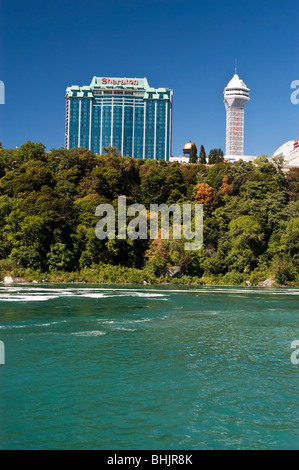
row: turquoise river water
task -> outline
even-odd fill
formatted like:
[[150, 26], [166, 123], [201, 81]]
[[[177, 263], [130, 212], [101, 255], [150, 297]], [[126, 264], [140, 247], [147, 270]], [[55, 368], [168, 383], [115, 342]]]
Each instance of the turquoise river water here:
[[0, 340], [5, 344], [5, 364], [0, 365], [0, 449], [142, 449], [146, 450], [199, 449], [299, 449], [299, 408], [298, 404], [299, 366], [291, 362], [292, 342], [299, 339], [299, 289], [284, 288], [163, 286], [89, 285], [7, 285], [0, 286]]

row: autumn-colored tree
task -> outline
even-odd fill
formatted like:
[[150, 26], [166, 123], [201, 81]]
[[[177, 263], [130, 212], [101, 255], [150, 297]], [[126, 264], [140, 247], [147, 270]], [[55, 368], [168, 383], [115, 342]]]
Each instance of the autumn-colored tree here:
[[148, 249], [145, 253], [145, 258], [147, 258], [150, 262], [158, 258], [166, 262], [168, 259], [168, 254], [163, 242], [161, 238], [157, 238], [159, 239], [154, 239], [150, 244]]
[[229, 184], [229, 177], [226, 175], [225, 175], [222, 180], [222, 186], [221, 184], [220, 191], [225, 195], [231, 195], [233, 192], [233, 186]]
[[195, 198], [196, 200], [199, 204], [203, 204], [207, 207], [209, 207], [211, 203], [213, 196], [213, 188], [209, 185], [206, 183], [199, 183], [196, 187], [196, 194]]
[[161, 238], [161, 231], [159, 231], [159, 238], [152, 240], [147, 251], [145, 252], [144, 257], [148, 259], [148, 264], [147, 262], [146, 269], [150, 272], [157, 276], [161, 276], [165, 268], [169, 259], [168, 252]]

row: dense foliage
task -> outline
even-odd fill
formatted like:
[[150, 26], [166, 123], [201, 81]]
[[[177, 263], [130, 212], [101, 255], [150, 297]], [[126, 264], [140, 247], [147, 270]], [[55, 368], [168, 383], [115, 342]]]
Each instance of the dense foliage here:
[[[259, 158], [253, 163], [237, 162], [233, 164], [222, 162], [211, 165], [169, 163], [123, 157], [112, 147], [107, 148], [104, 155], [98, 156], [84, 149], [54, 149], [46, 153], [44, 145], [27, 142], [18, 149], [8, 150], [0, 148], [0, 276], [20, 273], [29, 279], [108, 281], [159, 282], [171, 279], [165, 270], [171, 266], [180, 266], [185, 275], [174, 282], [220, 283], [227, 284], [257, 283], [271, 277], [279, 284], [299, 285], [299, 169], [292, 169], [284, 175], [279, 165], [268, 162], [264, 156]], [[204, 245], [199, 251], [184, 251], [184, 240], [134, 240], [128, 239], [100, 240], [95, 237], [95, 226], [99, 219], [94, 212], [100, 203], [111, 203], [116, 208], [118, 195], [127, 196], [127, 204], [140, 203], [149, 208], [149, 204], [197, 202], [204, 203]], [[207, 158], [202, 148], [202, 162]], [[212, 158], [219, 159], [216, 149]]]

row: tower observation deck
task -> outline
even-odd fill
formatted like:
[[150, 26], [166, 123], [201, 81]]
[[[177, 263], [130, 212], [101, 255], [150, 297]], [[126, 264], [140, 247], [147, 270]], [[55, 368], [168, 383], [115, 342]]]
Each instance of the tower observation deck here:
[[243, 156], [244, 152], [244, 110], [246, 103], [250, 100], [249, 95], [250, 90], [240, 78], [236, 73], [224, 90], [224, 102], [226, 109], [226, 156]]

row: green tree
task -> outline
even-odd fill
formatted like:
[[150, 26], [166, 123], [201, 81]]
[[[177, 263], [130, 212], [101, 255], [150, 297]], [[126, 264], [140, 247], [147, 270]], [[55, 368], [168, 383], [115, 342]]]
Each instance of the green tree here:
[[22, 161], [27, 162], [30, 160], [40, 160], [43, 155], [45, 150], [45, 146], [41, 143], [34, 143], [30, 141], [28, 141], [22, 145], [21, 146], [18, 152], [19, 156], [22, 160]]
[[287, 184], [287, 191], [289, 195], [290, 200], [294, 201], [298, 201], [299, 199], [299, 168], [291, 168], [288, 172], [286, 176]]
[[217, 152], [216, 159], [216, 163], [219, 163], [224, 161], [224, 153], [222, 149], [218, 149]]
[[169, 195], [169, 189], [167, 188], [166, 181], [165, 177], [163, 173], [156, 165], [154, 166], [150, 165], [150, 170], [141, 176], [141, 182], [140, 186], [142, 201], [142, 203], [148, 206], [150, 204], [159, 204], [164, 202], [168, 199]]
[[74, 268], [74, 257], [72, 252], [67, 248], [65, 244], [60, 243], [56, 243], [50, 247], [50, 251], [47, 256], [48, 264], [50, 271], [60, 270], [64, 271], [68, 271]]
[[193, 144], [190, 151], [189, 162], [190, 163], [197, 163], [197, 158], [198, 160], [197, 153], [197, 148], [195, 144]]
[[292, 257], [296, 256], [296, 259], [299, 255], [299, 217], [298, 217], [293, 220], [291, 220], [288, 222], [284, 232], [281, 238], [281, 242], [283, 250], [290, 253]]
[[250, 272], [256, 265], [256, 261], [263, 248], [264, 240], [264, 234], [262, 226], [259, 223], [253, 216], [245, 215], [232, 220], [229, 224], [228, 240], [227, 247], [229, 250], [226, 261], [230, 271], [235, 270], [239, 272]]
[[105, 157], [111, 157], [111, 156], [115, 157], [119, 157], [123, 156], [121, 154], [117, 148], [112, 146], [111, 144], [103, 149]]
[[24, 246], [13, 248], [9, 257], [9, 260], [19, 267], [26, 268], [30, 268], [36, 270], [42, 269], [43, 262], [42, 258], [39, 252], [36, 248], [32, 247]]
[[285, 161], [285, 157], [281, 155], [279, 156], [273, 157], [271, 161], [274, 163], [280, 173], [282, 170], [282, 168]]
[[204, 164], [208, 163], [207, 162], [207, 157], [204, 146], [202, 145], [201, 144], [199, 158], [199, 163]]
[[208, 163], [210, 164], [214, 164], [219, 163], [224, 161], [224, 154], [222, 150], [220, 149], [211, 149], [209, 154], [209, 158]]

